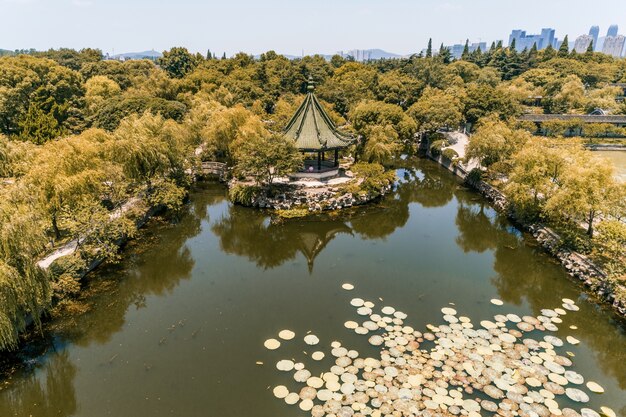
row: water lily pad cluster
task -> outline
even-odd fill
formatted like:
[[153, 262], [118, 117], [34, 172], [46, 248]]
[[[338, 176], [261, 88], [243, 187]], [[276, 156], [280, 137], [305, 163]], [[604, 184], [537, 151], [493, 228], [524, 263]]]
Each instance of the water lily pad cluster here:
[[[592, 396], [605, 391], [598, 383], [589, 381], [572, 369], [572, 360], [559, 352], [566, 347], [580, 342], [571, 336], [564, 341], [548, 332], [557, 331], [563, 315], [579, 309], [572, 300], [564, 299], [562, 307], [542, 310], [539, 316], [519, 316], [515, 314], [498, 314], [475, 325], [469, 317], [459, 315], [453, 306], [442, 307], [443, 323], [438, 325], [429, 324], [423, 333], [405, 324], [406, 314], [390, 306], [384, 306], [376, 313], [374, 302], [354, 297], [350, 302], [361, 318], [344, 322], [346, 329], [367, 337], [370, 344], [381, 350], [377, 357], [362, 357], [358, 351], [345, 347], [338, 341], [330, 342], [330, 355], [334, 363], [327, 372], [314, 376], [304, 364], [285, 359], [278, 360], [276, 367], [281, 372], [289, 373], [295, 382], [301, 384], [299, 389], [291, 390], [285, 385], [274, 386], [273, 394], [290, 405], [294, 405], [316, 417], [339, 417], [462, 416], [477, 417], [494, 414], [504, 417], [600, 417], [598, 412], [585, 406]], [[316, 345], [321, 341], [314, 335], [305, 335], [304, 342], [308, 345]], [[601, 407], [601, 414], [612, 417], [616, 414], [608, 407]], [[320, 360], [329, 356], [320, 350], [315, 353], [313, 359]], [[499, 306], [504, 303], [492, 299], [492, 304]], [[275, 344], [266, 345], [270, 350]]]

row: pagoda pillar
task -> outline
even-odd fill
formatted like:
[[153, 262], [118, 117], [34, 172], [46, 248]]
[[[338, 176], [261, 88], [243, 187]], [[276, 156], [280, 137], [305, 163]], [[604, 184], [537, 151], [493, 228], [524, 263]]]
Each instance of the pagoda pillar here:
[[323, 153], [319, 152], [318, 153], [318, 158], [317, 163], [318, 167], [318, 171], [321, 171], [321, 154]]
[[337, 167], [339, 166], [338, 157], [338, 149], [335, 149], [334, 152], [335, 153], [334, 157], [335, 161], [334, 162], [334, 166]]

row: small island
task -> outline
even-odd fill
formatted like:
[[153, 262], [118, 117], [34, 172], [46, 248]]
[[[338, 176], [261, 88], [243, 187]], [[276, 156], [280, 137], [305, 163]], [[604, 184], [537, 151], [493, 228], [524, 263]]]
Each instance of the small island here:
[[234, 178], [229, 181], [230, 197], [234, 202], [247, 206], [279, 210], [280, 215], [286, 217], [299, 217], [313, 211], [336, 210], [366, 203], [386, 194], [391, 188], [395, 177], [394, 172], [386, 172], [382, 164], [356, 163], [350, 154], [342, 158], [341, 154], [358, 142], [355, 136], [338, 129], [314, 93], [314, 80], [309, 76], [306, 97], [288, 123], [283, 133], [270, 136], [265, 143], [243, 145], [235, 154]]

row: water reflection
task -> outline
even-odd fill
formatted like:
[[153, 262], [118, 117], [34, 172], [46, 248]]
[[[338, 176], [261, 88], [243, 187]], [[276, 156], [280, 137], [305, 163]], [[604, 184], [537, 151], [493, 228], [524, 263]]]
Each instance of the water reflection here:
[[[464, 193], [456, 193], [459, 201], [456, 222], [459, 234], [456, 239], [457, 245], [465, 252], [483, 253], [489, 251], [493, 252], [493, 269], [495, 273], [491, 281], [503, 301], [517, 306], [527, 303], [534, 315], [540, 315], [543, 308], [559, 306], [554, 304], [555, 299], [570, 298], [591, 301], [587, 303], [581, 303], [582, 311], [571, 318], [566, 316], [564, 324], [557, 333], [563, 339], [568, 335], [573, 335], [591, 347], [597, 357], [597, 362], [604, 372], [615, 377], [621, 389], [626, 389], [626, 373], [623, 368], [626, 358], [626, 346], [615, 346], [615, 340], [623, 340], [626, 335], [626, 327], [623, 322], [614, 320], [611, 314], [606, 315], [608, 308], [598, 301], [590, 300], [578, 282], [566, 283], [562, 268], [558, 262], [543, 251], [530, 236], [525, 236], [515, 231], [503, 216], [499, 215], [482, 201], [471, 202]], [[575, 331], [568, 328], [572, 324], [585, 331]]]
[[74, 388], [74, 379], [77, 371], [75, 366], [69, 359], [67, 351], [60, 351], [49, 357], [42, 369], [41, 376], [36, 376], [32, 373], [19, 379], [16, 383], [0, 390], [1, 399], [0, 404], [0, 416], [6, 416], [72, 416], [77, 410], [77, 403]]
[[[458, 302], [471, 315], [497, 314], [486, 300], [497, 295], [519, 314], [540, 314], [541, 308], [556, 307], [562, 297], [583, 300], [578, 284], [566, 281], [562, 268], [474, 193], [464, 188], [451, 174], [428, 161], [417, 161], [416, 166], [398, 170], [399, 182], [393, 194], [376, 204], [337, 217], [272, 223], [268, 214], [226, 203], [224, 188], [211, 185], [195, 194], [178, 224], [154, 225], [128, 247], [123, 264], [106, 268], [91, 277], [77, 315], [48, 324], [48, 353], [41, 358], [42, 367], [16, 374], [0, 392], [0, 416], [13, 416], [128, 415], [139, 417], [163, 415], [198, 415], [243, 416], [253, 406], [258, 417], [278, 416], [283, 408], [264, 388], [272, 382], [273, 366], [256, 366], [256, 360], [271, 364], [276, 358], [262, 348], [261, 341], [270, 336], [268, 327], [285, 325], [300, 333], [318, 326], [319, 337], [328, 340], [336, 335], [333, 323], [343, 330], [345, 300], [338, 284], [349, 276], [368, 297], [383, 296], [415, 309], [414, 325], [440, 309], [442, 300]], [[593, 303], [579, 302], [581, 312], [566, 315], [557, 336], [563, 338], [570, 334], [583, 341], [579, 347], [569, 347], [577, 356], [576, 369], [608, 388], [601, 400], [618, 410], [625, 405], [617, 386], [626, 391], [626, 354], [624, 329], [606, 310]], [[322, 280], [293, 279], [308, 274], [304, 266], [288, 263], [300, 255]], [[332, 262], [319, 262], [319, 254], [333, 252]], [[188, 325], [170, 331], [170, 325], [184, 319]], [[52, 341], [65, 348], [55, 353]], [[578, 332], [567, 329], [570, 324], [578, 325]]]
[[291, 220], [276, 224], [270, 221], [269, 215], [237, 206], [229, 206], [228, 211], [212, 227], [212, 231], [219, 237], [221, 249], [228, 253], [246, 257], [260, 267], [266, 269], [278, 267], [287, 261], [294, 259], [299, 251], [306, 259], [310, 273], [313, 269], [315, 258], [323, 251], [331, 240], [340, 234], [357, 235], [365, 239], [384, 239], [398, 229], [405, 226], [410, 216], [409, 204], [414, 203], [429, 207], [437, 207], [449, 203], [453, 198], [455, 188], [449, 185], [454, 182], [447, 173], [428, 165], [425, 169], [405, 168], [397, 170], [398, 182], [392, 195], [369, 207], [363, 207], [338, 219], [325, 216], [321, 219]]

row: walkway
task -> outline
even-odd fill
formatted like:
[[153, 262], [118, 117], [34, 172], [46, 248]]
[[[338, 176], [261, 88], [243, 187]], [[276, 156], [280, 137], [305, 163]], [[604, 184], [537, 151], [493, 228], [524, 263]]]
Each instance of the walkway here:
[[[457, 131], [452, 131], [450, 132], [441, 132], [451, 144], [444, 149], [450, 148], [456, 151], [460, 159], [464, 159], [466, 152], [466, 147], [469, 142], [469, 137], [465, 134], [461, 132]], [[467, 163], [464, 163], [460, 161], [458, 163], [466, 172], [470, 172], [473, 169], [479, 167], [479, 164], [477, 160], [473, 159]]]

